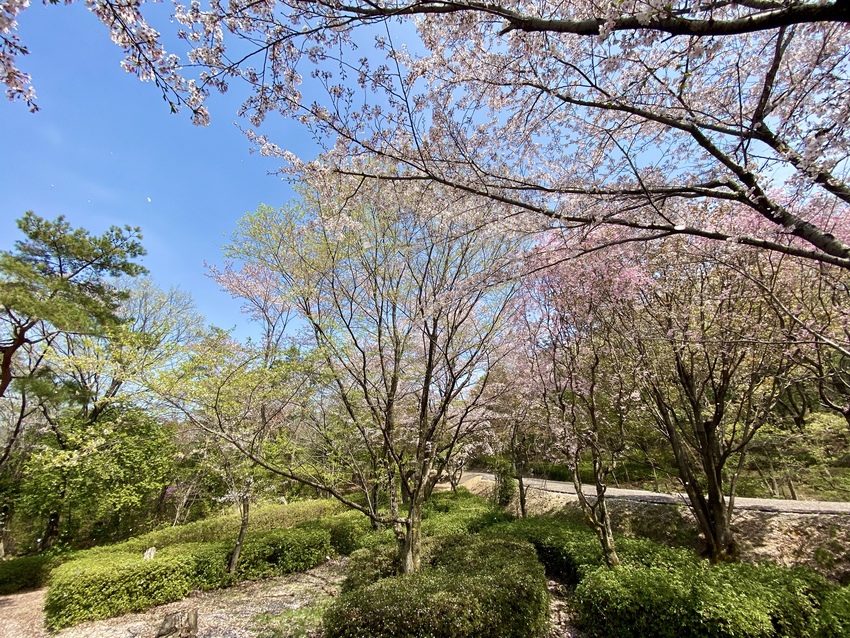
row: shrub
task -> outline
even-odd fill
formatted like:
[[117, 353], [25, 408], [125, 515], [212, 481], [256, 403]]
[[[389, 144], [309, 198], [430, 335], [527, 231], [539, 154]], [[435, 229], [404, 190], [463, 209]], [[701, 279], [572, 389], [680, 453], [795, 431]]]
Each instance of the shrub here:
[[533, 462], [529, 464], [529, 468], [534, 476], [554, 481], [567, 482], [571, 482], [573, 478], [572, 471], [568, 465], [556, 464], [549, 462]]
[[366, 548], [357, 550], [351, 554], [346, 577], [342, 584], [341, 589], [343, 593], [361, 588], [377, 582], [382, 579], [396, 575], [398, 563], [398, 553], [396, 545], [385, 545], [372, 548]]
[[761, 606], [770, 617], [778, 636], [801, 637], [809, 638], [817, 624], [821, 607], [826, 597], [833, 588], [819, 575], [810, 569], [804, 567], [788, 568], [770, 564], [753, 565], [749, 564], [722, 565], [715, 570], [723, 581], [732, 587], [753, 592], [749, 595], [758, 597]]
[[237, 576], [241, 579], [255, 579], [307, 570], [323, 562], [332, 551], [330, 541], [330, 533], [323, 529], [290, 529], [271, 532], [249, 534], [243, 546]]
[[771, 565], [755, 566], [742, 564], [710, 566], [705, 563], [686, 563], [675, 567], [651, 566], [623, 566], [617, 569], [600, 568], [587, 574], [576, 589], [575, 598], [578, 623], [591, 635], [609, 638], [641, 637], [652, 638], [809, 638], [818, 625], [818, 611], [830, 588], [824, 580], [809, 570], [783, 568]]
[[842, 638], [850, 635], [850, 587], [841, 587], [829, 592], [824, 598], [819, 618], [817, 634], [818, 638]]
[[441, 537], [462, 535], [471, 532], [477, 532], [499, 521], [510, 520], [509, 516], [494, 509], [491, 503], [480, 497], [471, 494], [463, 488], [459, 488], [457, 492], [441, 492], [433, 494], [423, 509], [422, 532], [424, 536], [433, 537]]
[[144, 561], [140, 553], [120, 553], [111, 548], [99, 548], [54, 570], [45, 604], [46, 624], [50, 629], [57, 629], [88, 620], [104, 618], [140, 610], [182, 598], [195, 588], [207, 590], [229, 585], [240, 579], [253, 579], [305, 570], [322, 562], [331, 551], [329, 531], [321, 529], [286, 529], [281, 531], [249, 534], [243, 547], [237, 574], [227, 574], [227, 567], [232, 547], [232, 543], [186, 543], [169, 546], [157, 553], [153, 560]]
[[535, 549], [548, 574], [571, 586], [577, 585], [584, 570], [603, 564], [603, 555], [600, 544], [594, 533], [586, 527], [571, 520], [558, 517], [532, 517], [505, 524], [497, 524], [486, 530], [487, 535], [506, 536], [521, 539], [531, 543]]
[[348, 555], [363, 546], [364, 538], [373, 531], [368, 518], [358, 511], [351, 511], [331, 516], [327, 516], [300, 524], [298, 527], [305, 529], [322, 529], [329, 532], [331, 548], [338, 554]]
[[[132, 553], [145, 551], [149, 547], [163, 548], [171, 545], [196, 542], [215, 543], [228, 538], [236, 539], [240, 525], [240, 517], [234, 514], [230, 514], [158, 530], [137, 537], [115, 546], [117, 551]], [[339, 512], [342, 506], [336, 501], [321, 499], [323, 500], [302, 501], [284, 505], [267, 505], [255, 508], [251, 517], [251, 529], [258, 532], [290, 527], [303, 522]]]
[[53, 570], [45, 604], [46, 626], [55, 630], [85, 621], [99, 619], [145, 609], [160, 604], [179, 599], [187, 595], [193, 588], [192, 562], [183, 556], [159, 556], [146, 562], [138, 555], [113, 552], [71, 561]]
[[510, 461], [503, 457], [494, 457], [491, 461], [492, 471], [495, 477], [496, 485], [495, 500], [498, 507], [506, 507], [511, 503], [517, 492], [517, 483], [514, 477], [512, 467]]
[[[507, 536], [526, 540], [533, 545], [548, 574], [570, 586], [577, 586], [585, 572], [592, 570], [604, 563], [604, 558], [598, 538], [586, 525], [573, 517], [555, 516], [541, 516], [521, 519], [505, 524], [496, 524], [485, 530], [488, 535]], [[700, 559], [690, 550], [673, 548], [655, 543], [646, 539], [638, 539], [618, 536], [616, 540], [617, 554], [625, 565], [672, 567], [699, 563]]]
[[167, 547], [156, 555], [164, 557], [175, 556], [182, 557], [191, 564], [190, 572], [194, 588], [201, 589], [206, 591], [231, 585], [236, 581], [236, 575], [226, 573], [233, 548], [233, 543], [186, 543]]
[[[416, 574], [385, 578], [358, 588], [347, 587], [347, 591], [331, 604], [323, 619], [327, 638], [415, 637], [446, 638], [489, 637], [510, 638], [528, 638], [541, 635], [546, 625], [548, 616], [548, 592], [542, 567], [529, 544], [503, 539], [476, 539], [467, 537], [432, 543], [429, 564]], [[382, 571], [384, 557], [372, 565], [376, 574]], [[362, 560], [356, 551], [351, 560]]]
[[0, 562], [0, 595], [10, 594], [23, 589], [36, 588], [44, 586], [52, 569], [61, 563], [62, 559], [56, 556], [44, 555], [35, 555], [16, 558], [6, 561]]

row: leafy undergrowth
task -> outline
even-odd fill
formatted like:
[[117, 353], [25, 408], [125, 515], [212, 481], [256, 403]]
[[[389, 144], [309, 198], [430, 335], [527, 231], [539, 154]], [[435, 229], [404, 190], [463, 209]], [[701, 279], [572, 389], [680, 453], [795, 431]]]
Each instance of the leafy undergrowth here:
[[[256, 619], [265, 638], [382, 636], [402, 638], [461, 638], [476, 636], [535, 638], [545, 633], [549, 598], [544, 571], [567, 586], [576, 620], [588, 636], [611, 638], [697, 638], [836, 638], [850, 636], [850, 590], [831, 584], [810, 570], [743, 564], [711, 566], [687, 549], [674, 548], [643, 539], [617, 537], [622, 566], [615, 570], [606, 569], [595, 534], [574, 518], [552, 516], [515, 520], [491, 507], [487, 501], [463, 492], [438, 494], [428, 503], [423, 524], [423, 569], [414, 575], [396, 576], [396, 549], [392, 530], [373, 531], [365, 517], [356, 512], [342, 512], [334, 502], [316, 501], [261, 510], [244, 546], [240, 569], [234, 576], [225, 572], [232, 541], [220, 540], [236, 534], [234, 520], [224, 517], [145, 535], [117, 545], [79, 552], [59, 567], [55, 559], [9, 561], [3, 565], [9, 583], [33, 583], [52, 569], [46, 606], [47, 624], [52, 629], [141, 609], [183, 597], [192, 590], [224, 588], [236, 582], [307, 570], [334, 555], [352, 555], [341, 596], [325, 597], [308, 607]], [[153, 545], [159, 548], [154, 560], [142, 561], [141, 551]], [[29, 564], [34, 565], [39, 578], [28, 575]]]

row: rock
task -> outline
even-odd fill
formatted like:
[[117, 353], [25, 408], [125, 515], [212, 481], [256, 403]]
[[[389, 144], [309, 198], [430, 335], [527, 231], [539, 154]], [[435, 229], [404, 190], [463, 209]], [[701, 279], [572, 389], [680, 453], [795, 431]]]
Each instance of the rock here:
[[167, 614], [164, 618], [154, 638], [196, 638], [198, 631], [198, 610], [195, 608], [187, 611], [183, 610]]
[[143, 560], [152, 560], [155, 556], [157, 551], [155, 547], [149, 547], [143, 554]]

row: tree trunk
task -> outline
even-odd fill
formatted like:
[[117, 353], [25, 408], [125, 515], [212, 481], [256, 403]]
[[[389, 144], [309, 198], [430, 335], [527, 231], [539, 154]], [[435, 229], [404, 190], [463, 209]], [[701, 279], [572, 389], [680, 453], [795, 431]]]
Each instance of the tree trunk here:
[[527, 494], [528, 486], [525, 485], [522, 475], [518, 474], [516, 478], [518, 482], [519, 500], [520, 510], [520, 514], [522, 518], [527, 518]]
[[595, 532], [601, 544], [606, 563], [609, 568], [617, 567], [620, 563], [617, 553], [609, 514], [607, 510], [607, 504], [605, 494], [607, 487], [604, 482], [604, 473], [602, 469], [601, 460], [595, 450], [593, 451], [594, 475], [596, 486], [596, 503], [590, 503], [583, 493], [583, 487], [579, 472], [580, 450], [578, 450], [572, 460], [573, 483], [580, 506], [587, 522]]
[[59, 512], [54, 512], [49, 515], [46, 529], [40, 543], [39, 547], [41, 551], [49, 550], [55, 544], [59, 537], [59, 532], [60, 516]]
[[240, 501], [241, 522], [237, 540], [229, 561], [228, 570], [228, 574], [234, 574], [237, 569], [243, 543], [249, 524], [249, 510], [250, 500], [247, 495], [243, 495], [243, 497]]
[[408, 574], [417, 572], [421, 566], [421, 537], [422, 505], [419, 499], [413, 499], [411, 505], [407, 521], [404, 527], [404, 534], [398, 539], [399, 545], [399, 566], [401, 573]]

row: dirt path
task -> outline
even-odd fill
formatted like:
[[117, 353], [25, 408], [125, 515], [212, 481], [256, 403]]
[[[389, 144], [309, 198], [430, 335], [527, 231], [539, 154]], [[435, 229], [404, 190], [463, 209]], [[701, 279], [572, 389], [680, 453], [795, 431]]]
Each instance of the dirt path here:
[[32, 591], [10, 595], [0, 596], [0, 638], [46, 638], [47, 633], [43, 625], [43, 615], [42, 611], [46, 589]]

